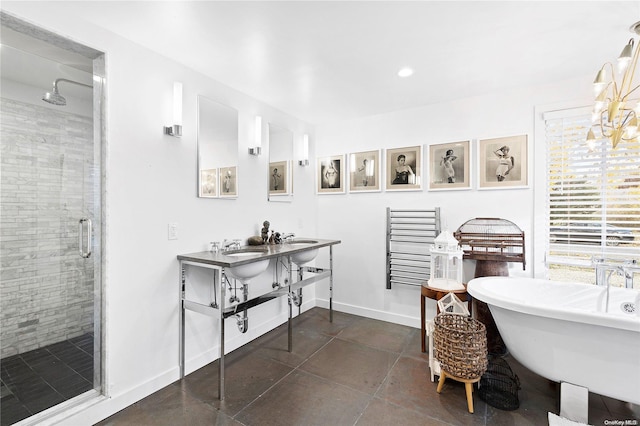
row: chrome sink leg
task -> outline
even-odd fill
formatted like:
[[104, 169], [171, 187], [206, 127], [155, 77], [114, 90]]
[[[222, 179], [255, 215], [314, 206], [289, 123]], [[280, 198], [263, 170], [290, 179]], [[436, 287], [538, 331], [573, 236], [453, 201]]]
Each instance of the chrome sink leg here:
[[288, 301], [289, 314], [288, 321], [288, 352], [292, 353], [292, 306], [293, 306], [291, 298], [289, 296]]
[[[289, 314], [288, 321], [288, 352], [292, 352], [293, 347], [292, 338], [292, 301], [290, 297], [288, 299]], [[288, 256], [288, 274], [289, 290], [289, 294], [291, 294], [291, 290], [292, 276], [292, 265], [291, 256]]]
[[185, 266], [181, 260], [179, 269], [180, 273], [179, 279], [180, 281], [180, 305], [179, 328], [179, 338], [180, 342], [179, 359], [180, 379], [184, 378], [185, 374], [185, 305], [184, 301], [186, 296], [185, 289]]
[[329, 246], [329, 268], [330, 272], [329, 281], [329, 305], [330, 321], [332, 324], [333, 320], [333, 246]]
[[[301, 313], [302, 297], [302, 288], [299, 288], [298, 291], [297, 299], [298, 299], [297, 303], [298, 311], [298, 315], [302, 314]], [[299, 272], [298, 270], [299, 276], [299, 281], [302, 281], [304, 278], [304, 269], [303, 267], [299, 267]]]
[[223, 401], [225, 397], [225, 326], [224, 315], [226, 292], [226, 287], [224, 283], [226, 279], [228, 281], [223, 269], [219, 272], [221, 278], [220, 293], [220, 319], [219, 323], [220, 325], [220, 342], [219, 346], [220, 350], [219, 363], [219, 377], [218, 386], [219, 400]]

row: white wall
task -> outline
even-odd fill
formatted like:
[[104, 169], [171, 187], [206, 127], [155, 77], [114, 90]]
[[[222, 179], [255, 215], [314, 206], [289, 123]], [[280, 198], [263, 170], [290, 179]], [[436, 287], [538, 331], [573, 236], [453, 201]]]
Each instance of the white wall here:
[[[107, 145], [105, 198], [106, 218], [105, 254], [106, 338], [106, 390], [110, 398], [69, 420], [69, 424], [90, 424], [119, 410], [152, 392], [178, 379], [178, 254], [205, 250], [209, 241], [257, 236], [265, 219], [271, 220], [272, 228], [302, 236], [317, 236], [312, 169], [295, 166], [295, 194], [293, 203], [271, 203], [267, 201], [267, 152], [258, 157], [248, 155], [248, 147], [253, 144], [254, 117], [261, 114], [264, 124], [272, 122], [292, 130], [297, 143], [305, 132], [313, 135], [313, 127], [189, 69], [165, 57], [160, 56], [75, 16], [72, 4], [40, 3], [35, 7], [29, 2], [3, 2], [3, 10], [29, 22], [106, 53], [106, 121]], [[235, 200], [200, 199], [196, 197], [196, 113], [197, 95], [203, 95], [239, 110], [239, 198]], [[190, 315], [187, 330], [187, 354], [189, 371], [213, 360], [217, 354], [217, 321], [203, 315]], [[286, 302], [270, 302], [251, 311], [250, 325], [261, 333], [276, 325], [273, 320], [284, 322], [287, 313]], [[163, 126], [171, 124], [171, 105], [174, 80], [184, 83], [184, 135], [179, 139], [163, 135]], [[255, 332], [240, 336], [233, 323], [227, 327], [231, 350], [255, 336]], [[178, 223], [178, 240], [167, 240], [167, 225], [171, 222]], [[305, 296], [312, 303], [313, 294]]]
[[[586, 76], [552, 85], [492, 94], [339, 123], [319, 126], [316, 130], [317, 156], [337, 155], [352, 152], [423, 145], [425, 154], [429, 145], [468, 140], [472, 140], [471, 176], [473, 189], [461, 191], [429, 191], [407, 192], [350, 193], [343, 195], [324, 195], [318, 197], [318, 233], [336, 235], [342, 239], [342, 245], [338, 247], [340, 261], [337, 266], [334, 305], [337, 309], [384, 320], [419, 327], [419, 288], [405, 285], [394, 285], [392, 290], [386, 290], [386, 208], [441, 208], [442, 225], [453, 232], [466, 221], [478, 217], [495, 217], [511, 220], [525, 232], [527, 271], [522, 271], [522, 264], [510, 263], [510, 275], [531, 276], [534, 262], [534, 217], [544, 215], [544, 205], [534, 205], [534, 190], [544, 190], [545, 172], [544, 164], [534, 159], [534, 144], [544, 142], [543, 135], [534, 134], [535, 122], [534, 109], [540, 105], [553, 105], [559, 102], [590, 96], [590, 78]], [[528, 135], [529, 167], [529, 187], [525, 189], [491, 190], [477, 190], [477, 139], [522, 135]], [[475, 261], [466, 259], [464, 270], [466, 281], [474, 277]], [[428, 314], [435, 314], [435, 303], [428, 300]], [[318, 289], [318, 298], [324, 298], [326, 293]], [[428, 176], [429, 171], [425, 168], [422, 176]]]
[[[175, 255], [202, 250], [209, 241], [258, 235], [262, 220], [269, 219], [273, 227], [302, 236], [342, 239], [342, 244], [335, 247], [335, 309], [419, 327], [418, 288], [397, 286], [391, 291], [385, 289], [385, 208], [441, 207], [448, 229], [455, 230], [462, 222], [475, 217], [502, 217], [518, 223], [527, 237], [527, 253], [532, 253], [533, 217], [543, 206], [534, 206], [534, 167], [531, 163], [528, 189], [485, 191], [378, 193], [315, 196], [314, 160], [308, 168], [295, 167], [295, 198], [293, 203], [268, 203], [266, 195], [267, 156], [251, 157], [246, 152], [252, 140], [253, 117], [262, 114], [264, 123], [272, 122], [292, 129], [297, 142], [304, 132], [311, 133], [311, 155], [332, 155], [365, 150], [450, 142], [460, 140], [525, 134], [529, 135], [529, 159], [533, 161], [534, 106], [571, 99], [586, 91], [587, 77], [551, 86], [501, 93], [323, 126], [315, 130], [310, 126], [227, 87], [74, 16], [72, 5], [39, 3], [36, 9], [28, 2], [3, 2], [3, 9], [33, 23], [105, 52], [107, 81], [106, 236], [106, 276], [107, 390], [110, 398], [67, 422], [71, 424], [95, 422], [178, 378], [178, 265]], [[196, 199], [196, 97], [200, 94], [238, 109], [240, 122], [239, 171], [240, 198], [236, 201]], [[191, 315], [187, 331], [189, 370], [215, 357], [215, 325], [210, 318]], [[184, 135], [180, 140], [162, 135], [162, 126], [170, 123], [173, 80], [184, 82]], [[264, 328], [274, 325], [268, 321], [274, 312], [284, 314], [284, 308], [267, 304], [253, 312], [250, 322]], [[167, 223], [178, 222], [179, 240], [167, 241]], [[326, 291], [318, 288], [319, 304], [326, 305]], [[531, 275], [514, 264], [512, 274]], [[230, 333], [236, 345], [242, 341]]]

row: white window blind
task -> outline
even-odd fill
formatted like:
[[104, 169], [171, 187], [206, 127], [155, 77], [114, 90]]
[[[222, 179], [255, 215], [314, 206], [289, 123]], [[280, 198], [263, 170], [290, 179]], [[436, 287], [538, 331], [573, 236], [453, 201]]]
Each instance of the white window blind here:
[[636, 259], [640, 256], [640, 143], [620, 142], [616, 150], [611, 149], [611, 143], [606, 139], [599, 140], [594, 148], [590, 150], [585, 141], [587, 132], [591, 124], [591, 116], [587, 113], [576, 113], [569, 110], [565, 113], [556, 113], [545, 116], [547, 152], [547, 230], [548, 242], [546, 264], [589, 265], [593, 256], [601, 256], [609, 258]]

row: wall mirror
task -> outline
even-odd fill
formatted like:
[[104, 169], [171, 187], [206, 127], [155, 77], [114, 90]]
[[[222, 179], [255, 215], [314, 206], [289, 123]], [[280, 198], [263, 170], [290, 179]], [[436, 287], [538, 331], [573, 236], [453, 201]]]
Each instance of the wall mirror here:
[[292, 202], [293, 192], [293, 131], [269, 122], [268, 127], [269, 158], [268, 177], [268, 197], [269, 201], [280, 202]]
[[199, 94], [198, 98], [197, 135], [198, 169], [198, 196], [205, 198], [238, 198], [238, 112], [234, 108], [221, 104]]

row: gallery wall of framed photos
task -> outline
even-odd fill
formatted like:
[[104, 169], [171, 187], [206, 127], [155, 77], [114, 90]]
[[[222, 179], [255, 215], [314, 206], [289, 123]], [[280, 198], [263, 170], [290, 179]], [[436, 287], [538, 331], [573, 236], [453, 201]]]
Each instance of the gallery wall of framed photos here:
[[[316, 172], [317, 194], [333, 194], [408, 191], [421, 191], [425, 188], [429, 191], [484, 190], [528, 188], [528, 135], [524, 135], [468, 140], [386, 149], [376, 149], [318, 158]], [[477, 153], [475, 161], [472, 157], [472, 151]], [[473, 169], [477, 170], [474, 176]]]

